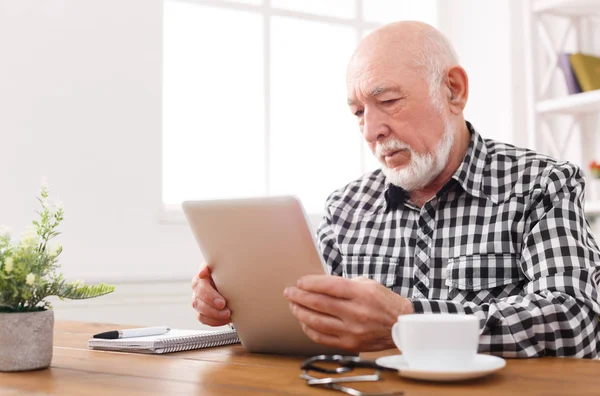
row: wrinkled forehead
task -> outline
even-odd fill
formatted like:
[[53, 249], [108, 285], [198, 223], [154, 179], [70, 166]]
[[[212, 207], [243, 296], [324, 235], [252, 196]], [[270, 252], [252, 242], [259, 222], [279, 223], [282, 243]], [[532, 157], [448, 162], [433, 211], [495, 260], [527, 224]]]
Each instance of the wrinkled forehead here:
[[422, 74], [412, 61], [406, 56], [388, 51], [367, 50], [361, 52], [357, 51], [350, 61], [348, 65], [346, 77], [347, 93], [349, 101], [356, 100], [357, 95], [367, 95], [370, 93], [375, 92], [381, 87], [405, 87], [407, 88], [422, 79]]

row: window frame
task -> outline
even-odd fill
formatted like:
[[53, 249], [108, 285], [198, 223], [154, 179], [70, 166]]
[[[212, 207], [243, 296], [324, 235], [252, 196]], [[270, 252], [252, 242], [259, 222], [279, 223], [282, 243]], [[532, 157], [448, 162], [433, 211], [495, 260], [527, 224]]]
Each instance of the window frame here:
[[[363, 13], [363, 7], [366, 0], [354, 0], [355, 17], [351, 19], [339, 17], [320, 15], [271, 6], [271, 0], [262, 0], [262, 4], [257, 5], [229, 0], [163, 0], [163, 13], [161, 31], [164, 36], [164, 8], [169, 2], [194, 4], [218, 8], [252, 12], [260, 14], [263, 19], [263, 60], [264, 64], [263, 73], [264, 114], [265, 176], [265, 192], [270, 191], [270, 177], [269, 172], [271, 164], [270, 158], [271, 114], [271, 105], [270, 101], [271, 85], [270, 77], [271, 71], [271, 18], [276, 17], [286, 17], [309, 21], [340, 25], [353, 28], [355, 32], [356, 44], [361, 40], [366, 31], [372, 30], [384, 25], [384, 23], [365, 21]], [[163, 168], [162, 140], [165, 132], [161, 125], [160, 192], [160, 199], [161, 205], [158, 212], [158, 219], [160, 224], [182, 224], [187, 223], [185, 216], [180, 205], [168, 204], [163, 201], [162, 196], [164, 187]], [[321, 211], [317, 213], [311, 212], [307, 213], [308, 219], [312, 228], [315, 229], [325, 213]], [[361, 146], [359, 157], [361, 174], [367, 172], [366, 150]], [[435, 0], [437, 10], [435, 18], [439, 26], [440, 18], [440, 0]], [[161, 69], [161, 118], [162, 116], [162, 90], [164, 74], [164, 69]], [[161, 47], [161, 58], [164, 65], [164, 52]]]

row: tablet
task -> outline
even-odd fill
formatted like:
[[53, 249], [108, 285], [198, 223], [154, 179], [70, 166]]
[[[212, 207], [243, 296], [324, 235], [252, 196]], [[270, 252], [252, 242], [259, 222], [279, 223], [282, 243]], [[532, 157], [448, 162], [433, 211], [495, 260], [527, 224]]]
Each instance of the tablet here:
[[231, 312], [231, 318], [244, 348], [249, 352], [301, 355], [309, 356], [323, 354], [352, 354], [346, 351], [317, 344], [304, 334], [298, 321], [290, 311], [288, 302], [283, 296], [283, 290], [288, 286], [294, 285], [300, 277], [310, 274], [325, 274], [325, 266], [309, 227], [306, 215], [299, 200], [292, 196], [203, 201], [185, 201], [182, 206], [205, 261], [209, 264], [212, 276], [219, 293], [223, 295]]

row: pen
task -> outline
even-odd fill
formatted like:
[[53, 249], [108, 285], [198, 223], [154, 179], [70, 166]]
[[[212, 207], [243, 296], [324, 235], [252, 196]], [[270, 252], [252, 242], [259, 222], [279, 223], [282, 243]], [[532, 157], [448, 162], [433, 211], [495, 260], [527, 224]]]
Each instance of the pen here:
[[101, 333], [93, 335], [93, 338], [104, 339], [115, 339], [137, 337], [150, 336], [164, 334], [170, 331], [170, 328], [163, 326], [158, 326], [156, 327], [152, 327], [132, 329], [115, 330]]

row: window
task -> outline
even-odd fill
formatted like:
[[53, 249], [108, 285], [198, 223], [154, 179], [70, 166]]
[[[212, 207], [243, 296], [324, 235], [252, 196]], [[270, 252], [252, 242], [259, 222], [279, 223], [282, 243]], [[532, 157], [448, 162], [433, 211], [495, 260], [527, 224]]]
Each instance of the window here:
[[298, 195], [309, 213], [321, 213], [328, 194], [379, 165], [363, 142], [355, 121], [346, 104], [345, 72], [347, 63], [360, 37], [382, 24], [395, 20], [416, 19], [437, 25], [437, 0], [239, 0], [167, 0], [164, 7], [163, 74], [163, 128], [162, 201], [165, 206], [177, 208], [183, 200], [226, 198], [249, 196], [291, 194]]

